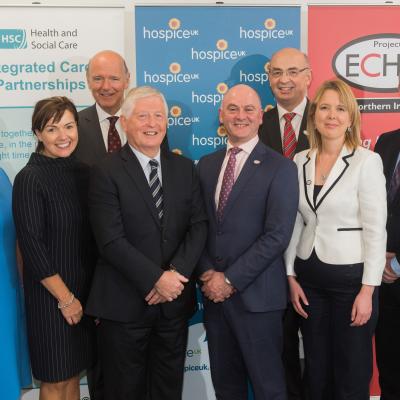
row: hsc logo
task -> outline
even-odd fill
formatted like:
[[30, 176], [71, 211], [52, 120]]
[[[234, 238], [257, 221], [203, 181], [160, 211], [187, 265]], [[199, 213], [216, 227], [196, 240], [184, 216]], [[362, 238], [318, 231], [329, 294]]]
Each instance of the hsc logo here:
[[23, 49], [27, 48], [26, 33], [24, 29], [0, 29], [0, 49]]
[[332, 62], [332, 67], [336, 75], [353, 87], [374, 92], [397, 92], [400, 73], [400, 34], [387, 33], [370, 35], [358, 38], [347, 43], [338, 50], [334, 56]]

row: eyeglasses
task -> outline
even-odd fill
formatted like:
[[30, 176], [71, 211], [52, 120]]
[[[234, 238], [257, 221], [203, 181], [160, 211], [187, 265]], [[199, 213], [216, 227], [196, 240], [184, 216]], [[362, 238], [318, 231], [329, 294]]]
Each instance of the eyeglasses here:
[[283, 74], [291, 78], [295, 78], [302, 72], [311, 68], [307, 67], [305, 67], [301, 69], [295, 68], [290, 68], [284, 71], [285, 70], [277, 69], [273, 69], [269, 71], [268, 72], [269, 76], [273, 78], [279, 78], [283, 76]]

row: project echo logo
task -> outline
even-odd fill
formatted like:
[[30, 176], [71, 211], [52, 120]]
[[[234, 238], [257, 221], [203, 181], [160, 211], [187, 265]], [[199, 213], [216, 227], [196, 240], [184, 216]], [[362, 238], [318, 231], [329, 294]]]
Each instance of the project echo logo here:
[[342, 46], [335, 54], [332, 61], [332, 67], [336, 75], [353, 87], [374, 92], [397, 92], [400, 73], [400, 34], [390, 33], [364, 36], [351, 41]]
[[27, 48], [26, 33], [25, 29], [0, 29], [0, 49], [23, 49]]

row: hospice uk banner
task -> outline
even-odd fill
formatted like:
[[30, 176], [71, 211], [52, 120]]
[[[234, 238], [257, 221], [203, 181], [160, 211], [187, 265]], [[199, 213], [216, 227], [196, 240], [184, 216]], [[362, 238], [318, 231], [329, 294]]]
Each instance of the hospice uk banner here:
[[[94, 102], [87, 87], [85, 73], [90, 56], [103, 49], [112, 49], [122, 54], [124, 50], [124, 9], [119, 7], [90, 8], [56, 7], [0, 7], [0, 164], [12, 181], [16, 174], [27, 162], [36, 142], [31, 131], [31, 116], [34, 104], [40, 99], [57, 95], [67, 96], [79, 107], [90, 105]], [[112, 21], [112, 30], [103, 28]]]
[[[248, 84], [258, 92], [262, 100], [263, 107], [270, 107], [275, 103], [270, 90], [266, 68], [272, 54], [283, 47], [300, 47], [300, 7], [228, 7], [210, 6], [164, 7], [136, 6], [135, 11], [135, 24], [137, 81], [138, 85], [150, 85], [156, 87], [163, 92], [169, 105], [168, 136], [171, 149], [190, 158], [197, 160], [206, 154], [222, 148], [226, 143], [226, 134], [218, 119], [218, 109], [225, 93], [231, 87], [239, 83]], [[215, 396], [211, 380], [207, 340], [203, 325], [201, 296], [198, 296], [198, 311], [190, 322], [188, 345], [186, 355], [183, 400], [214, 400]]]
[[310, 6], [308, 22], [308, 51], [313, 72], [313, 80], [310, 90], [311, 98], [316, 89], [324, 80], [335, 77], [342, 79], [351, 86], [358, 101], [362, 117], [362, 129], [363, 145], [373, 150], [378, 136], [382, 133], [399, 128], [400, 96], [398, 89], [400, 69], [400, 7], [396, 6]]
[[274, 101], [269, 86], [266, 66], [273, 52], [284, 47], [300, 47], [300, 7], [255, 7], [196, 6], [178, 7], [162, 7], [138, 6], [135, 10], [137, 81], [138, 85], [151, 85], [160, 89], [166, 96], [169, 107], [169, 126], [168, 135], [171, 148], [177, 152], [195, 160], [224, 146], [226, 142], [225, 130], [218, 123], [218, 108], [225, 93], [235, 84], [242, 83], [252, 86], [260, 94], [264, 108], [273, 105]]

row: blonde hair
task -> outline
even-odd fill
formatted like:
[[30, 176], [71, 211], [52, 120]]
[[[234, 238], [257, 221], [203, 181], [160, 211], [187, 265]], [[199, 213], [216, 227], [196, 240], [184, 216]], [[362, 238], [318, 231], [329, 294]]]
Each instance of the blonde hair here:
[[321, 135], [318, 131], [315, 125], [315, 115], [317, 107], [322, 97], [327, 90], [334, 90], [339, 96], [340, 100], [344, 105], [349, 114], [350, 118], [351, 124], [346, 131], [344, 144], [351, 150], [356, 149], [361, 143], [361, 117], [357, 102], [351, 89], [346, 83], [338, 79], [324, 81], [318, 89], [308, 111], [307, 124], [307, 131], [310, 148], [315, 149], [319, 152], [322, 148], [322, 142]]

